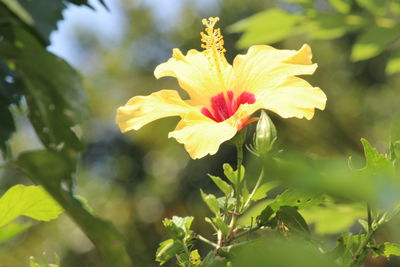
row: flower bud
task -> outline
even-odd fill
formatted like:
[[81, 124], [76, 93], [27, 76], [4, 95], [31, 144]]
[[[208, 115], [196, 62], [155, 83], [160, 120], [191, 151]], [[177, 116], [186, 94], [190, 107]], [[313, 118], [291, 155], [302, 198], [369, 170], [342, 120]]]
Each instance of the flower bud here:
[[260, 118], [257, 124], [255, 134], [254, 132], [252, 151], [253, 152], [258, 155], [266, 154], [267, 152], [271, 151], [277, 138], [277, 132], [275, 127], [273, 123], [267, 114], [263, 109], [262, 109]]

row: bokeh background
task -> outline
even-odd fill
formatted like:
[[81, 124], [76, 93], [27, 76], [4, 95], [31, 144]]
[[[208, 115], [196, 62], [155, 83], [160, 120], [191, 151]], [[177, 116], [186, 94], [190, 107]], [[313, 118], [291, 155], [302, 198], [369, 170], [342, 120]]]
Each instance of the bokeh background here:
[[[89, 116], [77, 129], [87, 148], [82, 156], [76, 176], [76, 194], [83, 196], [96, 214], [113, 222], [129, 241], [130, 252], [140, 266], [157, 266], [153, 256], [159, 243], [167, 237], [162, 225], [162, 218], [174, 215], [202, 218], [209, 213], [200, 198], [199, 187], [214, 193], [215, 188], [205, 174], [221, 174], [221, 163], [235, 163], [235, 150], [228, 144], [224, 144], [216, 155], [192, 161], [182, 146], [166, 136], [174, 127], [178, 119], [170, 118], [157, 121], [136, 132], [121, 134], [114, 122], [115, 111], [131, 97], [137, 95], [146, 95], [161, 89], [179, 89], [176, 79], [164, 78], [157, 81], [153, 75], [154, 67], [170, 58], [173, 47], [186, 51], [192, 48], [200, 49], [201, 18], [219, 15], [228, 59], [231, 63], [236, 54], [243, 53], [252, 41], [240, 42], [241, 33], [229, 26], [266, 9], [278, 9], [302, 16], [301, 1], [221, 0], [107, 0], [108, 11], [96, 1], [90, 2], [94, 9], [70, 4], [63, 14], [64, 20], [59, 22], [57, 30], [53, 32], [48, 50], [63, 58], [82, 73], [89, 100]], [[360, 32], [368, 29], [368, 25], [343, 33], [321, 22], [311, 32], [319, 31], [318, 26], [329, 32], [316, 37], [302, 30], [303, 22], [293, 25], [290, 32], [281, 37], [262, 40], [258, 43], [268, 42], [281, 49], [298, 49], [306, 42], [312, 47], [314, 60], [319, 66], [315, 74], [306, 80], [323, 89], [328, 98], [326, 111], [317, 111], [313, 120], [283, 119], [269, 112], [278, 130], [278, 145], [281, 150], [296, 151], [324, 159], [353, 157], [357, 159], [362, 152], [361, 137], [365, 137], [382, 152], [386, 151], [389, 141], [399, 136], [395, 126], [399, 117], [400, 79], [398, 75], [385, 72], [386, 63], [399, 44], [395, 42], [376, 57], [359, 61], [350, 60], [352, 48]], [[92, 244], [65, 213], [57, 220], [47, 223], [39, 223], [25, 233], [0, 247], [0, 266], [26, 266], [29, 256], [52, 262], [56, 253], [61, 259], [61, 266], [103, 266]], [[17, 132], [10, 141], [15, 156], [22, 151], [42, 147], [28, 121], [21, 113], [17, 120]], [[32, 183], [16, 170], [1, 170], [1, 188], [7, 188], [16, 183]], [[268, 36], [285, 29], [281, 21], [271, 19], [275, 32], [263, 23], [259, 24], [261, 34]], [[314, 12], [338, 13], [332, 5], [324, 0], [318, 0], [313, 3]], [[202, 221], [195, 220], [193, 229], [208, 236], [212, 229]], [[353, 3], [352, 11], [355, 15], [363, 9]], [[391, 18], [395, 23], [399, 23], [399, 17], [394, 14]], [[250, 161], [253, 156], [247, 153], [246, 160]], [[392, 231], [389, 236], [395, 240]]]

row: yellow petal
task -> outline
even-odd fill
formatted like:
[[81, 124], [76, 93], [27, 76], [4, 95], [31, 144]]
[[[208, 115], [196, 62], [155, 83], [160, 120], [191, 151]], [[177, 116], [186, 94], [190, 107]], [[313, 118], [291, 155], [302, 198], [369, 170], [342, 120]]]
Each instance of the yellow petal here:
[[219, 72], [214, 65], [204, 53], [193, 49], [188, 51], [187, 55], [183, 55], [179, 49], [173, 49], [173, 56], [168, 61], [158, 65], [154, 72], [154, 74], [157, 79], [162, 77], [169, 76], [176, 77], [180, 85], [189, 95], [192, 100], [196, 105], [207, 106], [211, 97], [230, 88], [232, 80], [232, 66], [226, 62], [219, 67]]
[[237, 128], [228, 120], [218, 123], [204, 116], [198, 112], [190, 112], [180, 121], [175, 130], [169, 133], [169, 138], [173, 137], [180, 143], [184, 144], [185, 148], [191, 157], [191, 158], [196, 159], [202, 158], [208, 154], [213, 155], [218, 151], [220, 144], [232, 138], [237, 133]]
[[245, 91], [257, 94], [261, 91], [269, 90], [284, 80], [288, 77], [298, 75], [312, 74], [317, 67], [317, 64], [312, 64], [311, 60], [312, 56], [311, 50], [308, 45], [303, 45], [300, 50], [279, 50], [270, 46], [262, 45], [250, 47], [247, 54], [243, 55], [238, 55], [235, 59], [233, 64], [234, 74], [234, 91], [238, 93]]
[[325, 108], [327, 98], [324, 92], [319, 87], [312, 87], [309, 83], [302, 79], [297, 77], [290, 77], [275, 88], [268, 90], [257, 96], [257, 102], [261, 107], [272, 111], [284, 118], [293, 117], [310, 119], [313, 117], [315, 108], [322, 110]]
[[166, 117], [173, 116], [182, 116], [189, 111], [196, 109], [183, 101], [176, 90], [162, 90], [147, 96], [136, 96], [132, 98], [123, 106], [118, 108], [116, 118], [116, 122], [119, 126], [122, 133], [133, 129], [138, 130], [143, 126], [155, 120]]

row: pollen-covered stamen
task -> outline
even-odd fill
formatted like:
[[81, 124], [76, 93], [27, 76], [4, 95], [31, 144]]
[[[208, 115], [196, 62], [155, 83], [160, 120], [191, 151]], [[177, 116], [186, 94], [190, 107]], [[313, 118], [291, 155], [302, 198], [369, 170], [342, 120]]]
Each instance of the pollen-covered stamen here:
[[231, 90], [227, 92], [227, 97], [222, 93], [219, 94], [211, 98], [210, 102], [212, 103], [210, 108], [203, 107], [200, 112], [204, 115], [217, 122], [221, 122], [233, 116], [241, 104], [254, 104], [256, 100], [254, 94], [247, 92], [242, 92], [239, 96], [235, 98], [234, 94]]
[[226, 51], [224, 47], [224, 42], [223, 37], [219, 28], [214, 28], [215, 24], [219, 21], [219, 17], [211, 17], [208, 19], [203, 19], [202, 22], [206, 27], [204, 31], [200, 33], [202, 43], [201, 47], [205, 49], [204, 52], [211, 64], [210, 65], [214, 67], [220, 80], [222, 86], [224, 86], [223, 81], [221, 70], [223, 65], [227, 63], [224, 54]]

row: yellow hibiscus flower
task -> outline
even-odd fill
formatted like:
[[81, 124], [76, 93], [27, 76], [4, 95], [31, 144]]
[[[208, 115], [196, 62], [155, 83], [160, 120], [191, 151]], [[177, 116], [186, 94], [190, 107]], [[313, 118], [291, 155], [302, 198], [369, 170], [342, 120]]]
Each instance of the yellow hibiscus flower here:
[[157, 119], [172, 116], [180, 116], [181, 120], [174, 131], [168, 134], [182, 144], [193, 159], [201, 158], [209, 154], [215, 154], [222, 143], [230, 139], [248, 123], [251, 115], [259, 109], [264, 109], [272, 111], [284, 118], [292, 117], [309, 119], [313, 117], [315, 108], [324, 110], [327, 97], [320, 88], [311, 86], [308, 82], [296, 76], [313, 74], [318, 64], [312, 64], [312, 55], [310, 47], [305, 44], [298, 50], [279, 50], [267, 45], [258, 45], [250, 47], [246, 55], [237, 55], [232, 65], [228, 63], [225, 57], [224, 41], [219, 28], [214, 28], [218, 18], [203, 19], [203, 23], [206, 27], [205, 31], [201, 33], [203, 51], [191, 50], [185, 55], [178, 49], [173, 49], [173, 55], [168, 61], [157, 66], [154, 72], [156, 78], [171, 76], [177, 78], [179, 85], [189, 94], [190, 100], [183, 100], [175, 90], [162, 90], [146, 96], [135, 96], [117, 110], [116, 121], [122, 132], [139, 129], [143, 126]]

